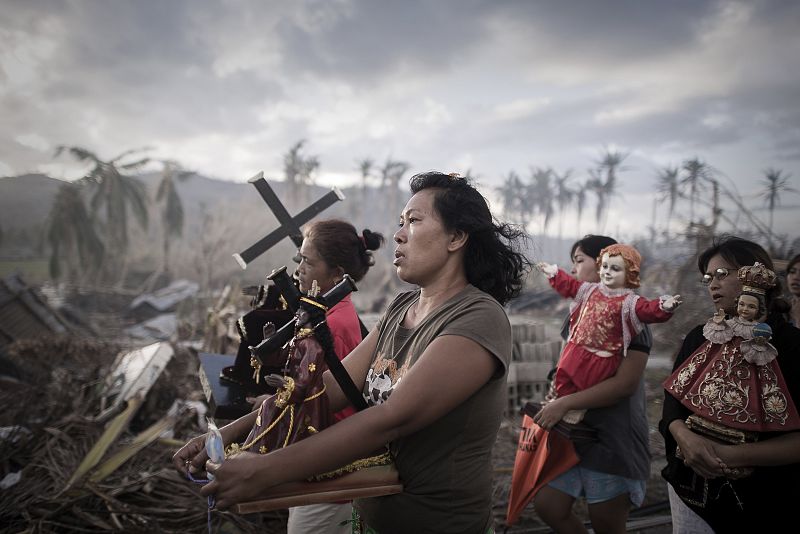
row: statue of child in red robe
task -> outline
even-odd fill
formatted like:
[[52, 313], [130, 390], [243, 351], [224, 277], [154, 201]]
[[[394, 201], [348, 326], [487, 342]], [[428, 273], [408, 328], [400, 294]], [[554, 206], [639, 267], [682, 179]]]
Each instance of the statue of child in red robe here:
[[[558, 364], [554, 380], [555, 396], [560, 397], [586, 389], [612, 376], [617, 370], [632, 338], [640, 332], [644, 324], [664, 322], [670, 319], [674, 311], [681, 303], [680, 295], [666, 295], [652, 301], [641, 297], [633, 291], [640, 286], [639, 274], [642, 256], [631, 245], [615, 244], [602, 249], [598, 257], [597, 264], [601, 283], [580, 282], [555, 265], [543, 263], [536, 264], [548, 278], [552, 287], [563, 297], [575, 299], [570, 307], [570, 333]], [[567, 412], [563, 420], [573, 424], [581, 420], [585, 410]]]

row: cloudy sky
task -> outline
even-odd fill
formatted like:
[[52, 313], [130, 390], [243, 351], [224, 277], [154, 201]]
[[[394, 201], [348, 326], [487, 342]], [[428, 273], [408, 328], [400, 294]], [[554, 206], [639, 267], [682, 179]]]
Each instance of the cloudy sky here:
[[[307, 139], [307, 152], [320, 158], [319, 183], [347, 185], [357, 179], [356, 160], [370, 156], [380, 164], [389, 157], [410, 162], [412, 172], [434, 169], [476, 173], [487, 194], [512, 170], [527, 178], [532, 166], [551, 166], [560, 173], [572, 168], [575, 185], [582, 183], [606, 147], [629, 153], [621, 178], [625, 195], [614, 202], [607, 232], [622, 232], [649, 224], [657, 170], [696, 156], [715, 167], [727, 187], [736, 188], [750, 206], [758, 206], [764, 170], [771, 166], [791, 175], [790, 184], [800, 190], [800, 3], [791, 0], [724, 2], [692, 0], [649, 1], [357, 0], [250, 1], [173, 0], [169, 1], [1, 0], [0, 23], [0, 177], [36, 171], [71, 180], [82, 172], [68, 157], [52, 158], [55, 145], [82, 145], [109, 159], [127, 149], [150, 146], [152, 156], [176, 159], [186, 167], [223, 180], [244, 181], [261, 169], [272, 179], [282, 176], [282, 155], [298, 139]], [[776, 229], [798, 236], [798, 209], [776, 212]], [[800, 206], [800, 195], [788, 193], [783, 206]]]

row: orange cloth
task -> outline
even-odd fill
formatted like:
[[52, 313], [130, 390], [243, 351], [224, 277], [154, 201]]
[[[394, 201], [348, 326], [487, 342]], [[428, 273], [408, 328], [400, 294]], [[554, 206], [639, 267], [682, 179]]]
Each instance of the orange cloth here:
[[533, 421], [531, 417], [524, 415], [512, 477], [506, 523], [510, 525], [514, 524], [525, 507], [542, 487], [580, 462], [571, 440], [557, 433], [545, 430]]

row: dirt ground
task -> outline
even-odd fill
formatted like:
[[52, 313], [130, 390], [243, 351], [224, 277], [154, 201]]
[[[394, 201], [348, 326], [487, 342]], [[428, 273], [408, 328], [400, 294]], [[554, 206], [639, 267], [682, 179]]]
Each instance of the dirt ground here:
[[[668, 363], [664, 357], [659, 357], [653, 365], [649, 365], [645, 374], [646, 391], [648, 406], [648, 420], [650, 428], [651, 474], [644, 502], [640, 510], [633, 509], [629, 518], [629, 532], [645, 532], [649, 534], [668, 534], [672, 532], [665, 481], [660, 477], [660, 472], [665, 464], [663, 441], [657, 427], [660, 418], [663, 393], [661, 383], [669, 373]], [[498, 433], [494, 451], [495, 474], [494, 479], [494, 513], [497, 532], [503, 532], [508, 500], [508, 494], [521, 421], [521, 416], [504, 420]], [[508, 534], [545, 533], [551, 531], [534, 511], [533, 507], [530, 503], [521, 515], [519, 521], [512, 527], [505, 530]], [[588, 524], [589, 515], [585, 504], [579, 501], [574, 511]]]

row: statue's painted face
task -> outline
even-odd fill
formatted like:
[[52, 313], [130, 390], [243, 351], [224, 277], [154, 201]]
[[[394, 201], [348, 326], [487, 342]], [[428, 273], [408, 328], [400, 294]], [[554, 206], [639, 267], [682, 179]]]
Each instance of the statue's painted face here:
[[616, 289], [625, 287], [626, 276], [625, 261], [621, 255], [610, 256], [606, 252], [602, 257], [600, 268], [600, 278], [602, 283], [610, 289]]
[[737, 314], [742, 320], [749, 321], [753, 321], [757, 320], [759, 313], [759, 302], [758, 298], [752, 295], [743, 294], [739, 296], [737, 306]]

